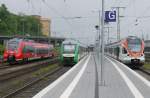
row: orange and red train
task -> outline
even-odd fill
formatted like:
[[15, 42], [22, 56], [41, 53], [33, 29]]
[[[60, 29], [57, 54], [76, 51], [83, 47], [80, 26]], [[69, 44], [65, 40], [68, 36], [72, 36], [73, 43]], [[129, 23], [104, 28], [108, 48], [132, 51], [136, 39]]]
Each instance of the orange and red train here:
[[117, 59], [130, 66], [131, 67], [139, 67], [143, 65], [145, 61], [144, 50], [144, 41], [141, 39], [135, 36], [130, 36], [126, 38], [117, 42], [113, 43], [111, 43], [105, 46], [105, 52], [109, 55]]

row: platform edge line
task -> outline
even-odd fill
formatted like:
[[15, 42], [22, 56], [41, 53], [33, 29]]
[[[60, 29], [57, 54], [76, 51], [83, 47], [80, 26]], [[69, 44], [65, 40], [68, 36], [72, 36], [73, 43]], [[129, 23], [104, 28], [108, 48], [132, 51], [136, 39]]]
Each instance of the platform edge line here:
[[89, 61], [91, 57], [91, 55], [90, 55], [84, 64], [82, 68], [78, 74], [77, 74], [73, 80], [69, 85], [67, 88], [62, 94], [59, 98], [69, 98], [69, 97], [76, 86], [80, 79], [86, 68]]
[[51, 90], [63, 80], [74, 70], [81, 64], [81, 61], [82, 62], [89, 56], [87, 56], [84, 58], [80, 61], [79, 60], [79, 64], [78, 62], [75, 66], [74, 64], [74, 68], [73, 66], [69, 71], [65, 73], [56, 80], [51, 84], [42, 90], [34, 96], [31, 98], [42, 98], [45, 94]]
[[136, 98], [145, 98], [143, 96], [133, 83], [127, 76], [116, 64], [116, 63], [113, 62], [113, 61], [106, 57], [113, 65], [117, 70], [122, 77], [126, 83], [128, 87], [132, 93], [135, 97]]
[[[114, 59], [114, 60], [120, 64], [125, 68], [135, 75], [137, 77], [145, 83], [143, 84], [146, 84], [149, 88], [150, 86], [150, 82], [142, 76], [136, 72], [132, 70], [122, 63]], [[112, 57], [112, 59], [113, 59], [113, 58]]]

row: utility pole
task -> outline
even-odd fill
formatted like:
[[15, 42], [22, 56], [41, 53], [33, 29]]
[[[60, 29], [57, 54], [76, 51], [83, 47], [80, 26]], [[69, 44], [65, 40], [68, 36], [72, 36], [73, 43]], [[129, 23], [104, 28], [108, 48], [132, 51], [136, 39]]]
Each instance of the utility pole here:
[[107, 40], [107, 44], [109, 44], [110, 37], [109, 33], [110, 35], [110, 28], [113, 28], [111, 27], [105, 27], [107, 30], [108, 35]]
[[117, 39], [119, 42], [120, 38], [120, 17], [124, 17], [122, 16], [120, 16], [120, 9], [125, 9], [125, 7], [111, 7], [117, 10]]
[[24, 39], [25, 37], [25, 19], [23, 18], [21, 19], [22, 23], [22, 32], [23, 34], [22, 33]]
[[100, 85], [103, 86], [105, 85], [104, 78], [103, 80], [104, 76], [103, 74], [104, 72], [103, 73], [104, 69], [103, 66], [104, 68], [104, 13], [105, 15], [104, 7], [104, 3], [105, 5], [104, 0], [102, 0], [102, 8], [101, 21], [101, 54], [100, 52], [101, 56], [101, 67], [100, 65], [101, 69], [100, 67], [101, 72], [100, 81]]
[[40, 32], [40, 26], [38, 22], [37, 26], [38, 26], [37, 30], [38, 28], [37, 32], [37, 36], [36, 37], [38, 42], [39, 42]]
[[142, 33], [142, 40], [145, 40], [143, 32]]

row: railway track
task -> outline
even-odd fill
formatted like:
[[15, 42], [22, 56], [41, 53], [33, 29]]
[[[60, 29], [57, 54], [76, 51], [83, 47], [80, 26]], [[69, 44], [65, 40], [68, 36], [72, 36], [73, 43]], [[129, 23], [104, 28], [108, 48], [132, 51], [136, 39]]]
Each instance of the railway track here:
[[150, 72], [149, 72], [142, 68], [138, 68], [140, 69], [136, 69], [135, 71], [144, 77], [148, 80], [150, 81]]
[[9, 64], [5, 62], [6, 63], [1, 63], [0, 65], [0, 69], [3, 69], [7, 67], [8, 69], [9, 65]]
[[[21, 61], [13, 65], [9, 65], [11, 64], [5, 62], [1, 64], [0, 65], [0, 70], [3, 69], [10, 68], [18, 66], [21, 66], [26, 64], [32, 64], [32, 63], [44, 61], [45, 60], [50, 58], [45, 58], [47, 59], [37, 59], [28, 61], [27, 63], [25, 61], [24, 63], [22, 62]], [[57, 58], [56, 56], [55, 58]]]
[[[142, 68], [137, 68], [139, 69], [132, 69], [144, 77], [148, 80], [150, 81], [150, 71], [146, 71], [146, 70]], [[115, 58], [108, 55], [107, 56], [114, 59], [115, 59]], [[127, 65], [126, 65], [126, 66], [130, 67]], [[116, 60], [117, 60], [117, 59], [116, 58]], [[119, 62], [120, 62], [120, 61], [119, 60]]]
[[9, 66], [7, 65], [1, 65], [0, 67], [0, 71], [2, 69], [9, 68]]
[[146, 70], [142, 68], [139, 69], [139, 70], [146, 74], [150, 76], [150, 71]]
[[47, 86], [59, 77], [64, 73], [70, 69], [72, 67], [65, 67], [61, 66], [52, 71], [40, 77], [39, 78], [32, 81], [21, 88], [16, 90], [13, 92], [12, 92], [9, 94], [1, 98], [30, 98], [34, 96], [36, 94], [41, 90]]
[[20, 66], [18, 65], [8, 66], [4, 66], [2, 67], [1, 65], [0, 74], [0, 81], [4, 81], [10, 79], [24, 74], [38, 69], [42, 67], [44, 67], [48, 65], [48, 64], [52, 64], [58, 62], [58, 58], [53, 58], [55, 59], [48, 59], [36, 62], [31, 63], [31, 62], [27, 64], [24, 64]]

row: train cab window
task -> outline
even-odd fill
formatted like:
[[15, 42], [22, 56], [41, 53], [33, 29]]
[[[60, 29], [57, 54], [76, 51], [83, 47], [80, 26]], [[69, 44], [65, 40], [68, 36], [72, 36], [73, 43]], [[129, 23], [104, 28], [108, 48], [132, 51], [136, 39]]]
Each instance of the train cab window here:
[[7, 44], [7, 49], [9, 50], [13, 50], [11, 51], [17, 50], [18, 46], [19, 46], [19, 42], [17, 41], [9, 41]]
[[124, 48], [122, 48], [122, 52], [123, 54], [127, 54], [127, 50]]
[[64, 52], [67, 53], [74, 53], [75, 49], [75, 45], [71, 44], [65, 44], [64, 47]]

